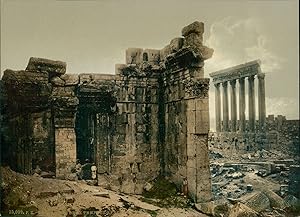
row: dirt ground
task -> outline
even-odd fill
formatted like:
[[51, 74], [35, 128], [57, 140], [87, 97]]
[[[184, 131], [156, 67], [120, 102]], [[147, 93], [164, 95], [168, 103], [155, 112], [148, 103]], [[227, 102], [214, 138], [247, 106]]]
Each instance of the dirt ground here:
[[189, 207], [185, 208], [175, 208], [177, 207], [164, 208], [142, 201], [143, 197], [134, 195], [124, 195], [96, 186], [89, 185], [84, 181], [74, 181], [60, 180], [49, 178], [44, 178], [37, 176], [32, 176], [20, 174], [13, 171], [7, 167], [1, 167], [2, 178], [1, 187], [2, 202], [1, 200], [2, 217], [10, 213], [12, 217], [20, 214], [31, 216], [47, 217], [80, 216], [97, 216], [120, 217], [130, 216], [131, 217], [149, 217], [153, 216], [160, 217], [171, 217], [175, 216], [184, 217], [204, 217], [207, 216]]

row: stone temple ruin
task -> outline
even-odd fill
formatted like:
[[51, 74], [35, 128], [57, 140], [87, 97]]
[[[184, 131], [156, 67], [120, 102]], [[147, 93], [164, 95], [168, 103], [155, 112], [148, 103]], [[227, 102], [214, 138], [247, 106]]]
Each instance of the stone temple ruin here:
[[[299, 140], [299, 120], [286, 120], [284, 116], [279, 115], [275, 120], [273, 115], [266, 116], [265, 89], [265, 75], [261, 70], [259, 60], [249, 62], [215, 72], [210, 73], [215, 87], [215, 104], [216, 126], [216, 132], [210, 134], [210, 139], [214, 145], [219, 147], [224, 150], [228, 150], [228, 152], [243, 153], [250, 151], [278, 149], [285, 149], [294, 154], [300, 153]], [[255, 79], [258, 78], [258, 120], [256, 120]], [[248, 84], [248, 120], [246, 120], [246, 93], [245, 82], [247, 78]], [[230, 88], [230, 112], [229, 110], [228, 83]], [[239, 88], [238, 95], [238, 104], [237, 101], [237, 79]], [[222, 92], [222, 106], [221, 103], [221, 90]], [[237, 106], [239, 111], [237, 116]]]
[[[216, 131], [219, 132], [237, 132], [235, 131], [243, 132], [247, 131], [251, 132], [255, 132], [256, 129], [264, 130], [265, 126], [266, 113], [265, 96], [265, 79], [264, 81], [265, 74], [261, 72], [260, 65], [259, 61], [253, 61], [245, 64], [240, 65], [223, 70], [212, 73], [209, 75], [213, 78], [213, 82], [215, 86]], [[259, 82], [258, 89], [259, 113], [259, 128], [255, 127], [255, 113], [256, 115], [255, 106], [255, 76], [257, 76]], [[249, 118], [246, 129], [245, 112], [245, 77], [248, 81], [248, 94]], [[237, 102], [236, 83], [237, 79], [239, 82], [239, 121], [237, 124]], [[229, 122], [228, 90], [228, 83], [230, 83], [231, 105], [231, 121]], [[222, 108], [223, 116], [223, 120], [221, 123], [221, 107], [220, 84], [222, 84], [223, 96], [223, 110]]]
[[29, 175], [37, 165], [44, 171], [53, 171], [57, 178], [67, 179], [71, 174], [71, 168], [74, 167], [77, 159], [83, 161], [87, 158], [96, 163], [100, 184], [107, 183], [113, 188], [122, 192], [138, 194], [142, 193], [145, 184], [161, 174], [180, 186], [186, 177], [190, 196], [198, 202], [211, 200], [211, 180], [209, 166], [208, 148], [209, 114], [208, 101], [209, 79], [204, 77], [204, 61], [212, 56], [213, 50], [203, 45], [204, 23], [195, 22], [182, 29], [182, 37], [175, 38], [161, 50], [131, 48], [126, 50], [126, 64], [117, 64], [115, 75], [99, 74], [66, 74], [66, 63], [38, 58], [30, 58], [27, 68], [21, 71], [5, 70], [1, 83], [1, 97], [2, 134], [1, 138], [3, 162], [9, 165], [15, 170]]

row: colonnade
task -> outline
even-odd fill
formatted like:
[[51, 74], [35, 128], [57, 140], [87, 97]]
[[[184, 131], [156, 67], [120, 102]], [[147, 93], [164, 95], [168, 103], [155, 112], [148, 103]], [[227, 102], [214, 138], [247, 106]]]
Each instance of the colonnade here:
[[[245, 116], [246, 104], [245, 82], [248, 82], [248, 122], [247, 130], [254, 133], [256, 126], [256, 117], [255, 94], [255, 79], [258, 78], [258, 106], [259, 128], [263, 129], [265, 125], [266, 112], [265, 99], [265, 74], [260, 71], [260, 61], [253, 61], [251, 62], [233, 67], [210, 74], [213, 78], [213, 82], [215, 87], [215, 101], [216, 123], [216, 132], [246, 132], [246, 120]], [[238, 96], [239, 106], [239, 122], [237, 119], [237, 94], [236, 85], [238, 81], [239, 87], [239, 92]], [[229, 109], [229, 100], [228, 87], [229, 85], [230, 101], [230, 112]], [[229, 125], [229, 111], [231, 119]], [[222, 106], [221, 103], [221, 93], [222, 95]], [[221, 113], [223, 118], [221, 121]]]

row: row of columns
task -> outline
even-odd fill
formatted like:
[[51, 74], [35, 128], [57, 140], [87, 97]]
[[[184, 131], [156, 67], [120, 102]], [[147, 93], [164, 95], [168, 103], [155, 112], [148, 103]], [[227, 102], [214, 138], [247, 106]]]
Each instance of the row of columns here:
[[[239, 126], [237, 126], [237, 105], [236, 84], [236, 80], [231, 80], [220, 83], [215, 83], [215, 89], [216, 123], [216, 132], [227, 131], [237, 132], [235, 131], [239, 130], [240, 132], [244, 132], [246, 127], [245, 111], [246, 107], [245, 104], [246, 100], [245, 93], [245, 77], [241, 77], [243, 78], [239, 78]], [[256, 112], [255, 107], [255, 84], [254, 86], [255, 75], [253, 75], [248, 77], [248, 96], [249, 114], [248, 127], [249, 131], [255, 131], [255, 124], [256, 120], [255, 116]], [[265, 105], [265, 82], [264, 78], [266, 74], [262, 73], [257, 74], [258, 82], [258, 92], [259, 124], [261, 129], [263, 129], [265, 125], [266, 112]], [[231, 107], [231, 129], [229, 126], [228, 87], [228, 82], [230, 83]], [[223, 94], [222, 98], [223, 98], [222, 108], [223, 116], [223, 127], [221, 120], [221, 85], [222, 83]]]

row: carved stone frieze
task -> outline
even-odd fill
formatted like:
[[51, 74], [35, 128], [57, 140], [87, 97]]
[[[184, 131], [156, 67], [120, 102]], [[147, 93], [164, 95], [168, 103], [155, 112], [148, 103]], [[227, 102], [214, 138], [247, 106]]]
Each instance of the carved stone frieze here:
[[185, 86], [185, 90], [187, 97], [193, 97], [204, 98], [208, 98], [209, 84], [209, 80], [208, 78], [202, 79], [197, 79], [193, 78], [184, 81]]
[[213, 79], [213, 82], [216, 83], [221, 83], [225, 81], [234, 80], [239, 79], [245, 77], [253, 76], [259, 73], [260, 71], [260, 61], [258, 60], [254, 60], [256, 61], [252, 61], [245, 64], [241, 64], [237, 66], [222, 70], [212, 73], [210, 73], [210, 75]]

